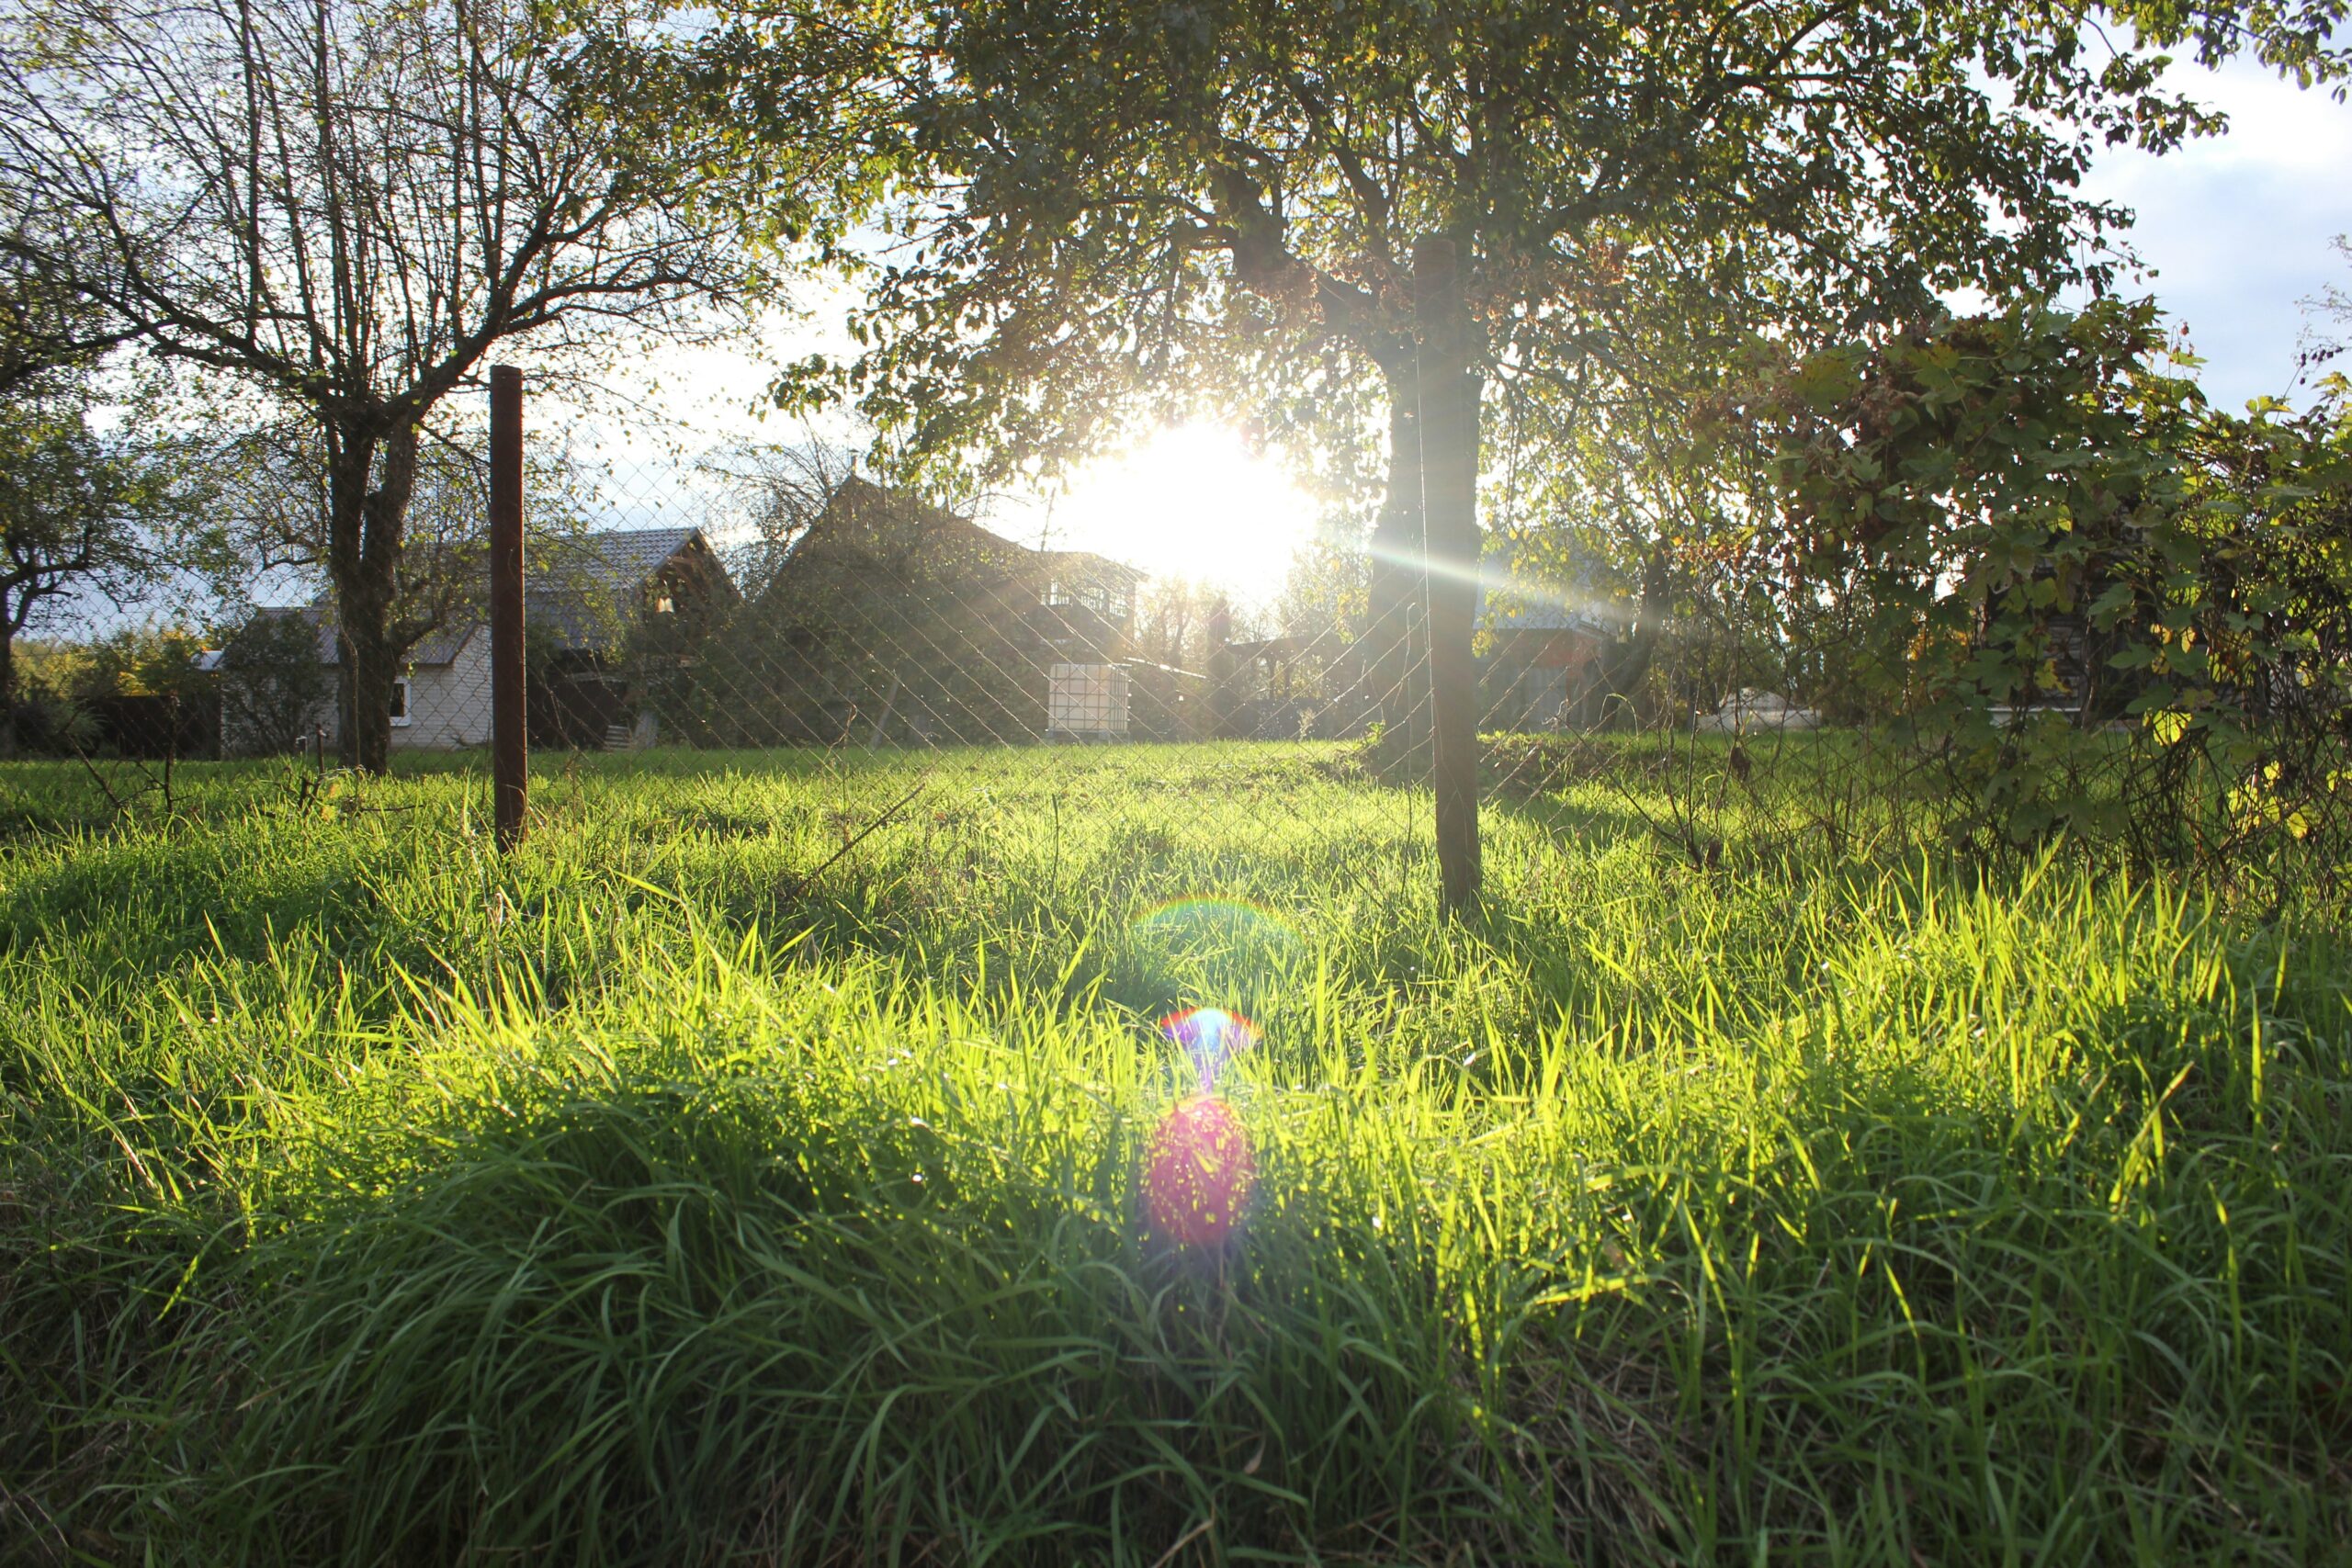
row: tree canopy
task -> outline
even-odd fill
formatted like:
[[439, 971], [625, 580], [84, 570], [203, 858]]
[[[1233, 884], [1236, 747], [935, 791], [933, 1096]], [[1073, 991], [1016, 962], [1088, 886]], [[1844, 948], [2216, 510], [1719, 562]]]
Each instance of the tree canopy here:
[[[1488, 400], [1509, 389], [1549, 404], [1555, 426], [1614, 428], [1707, 393], [1730, 346], [1756, 338], [1818, 344], [1933, 315], [1954, 290], [2013, 301], [2113, 282], [2125, 212], [2080, 190], [2094, 152], [2121, 142], [2160, 152], [2222, 122], [2162, 79], [2168, 49], [2189, 46], [2207, 62], [2246, 52], [2306, 83], [2343, 79], [2342, 0], [2296, 6], [1853, 4], [1847, 0], [1638, 0], [1532, 6], [1507, 0], [1203, 0], [1188, 4], [982, 0], [900, 12], [898, 55], [884, 73], [903, 105], [902, 177], [846, 379], [869, 413], [923, 455], [1066, 461], [1127, 420], [1213, 405], [1317, 436], [1385, 403], [1387, 464], [1363, 664], [1392, 716], [1418, 720], [1405, 605], [1426, 570], [1432, 644], [1466, 644], [1480, 548], [1475, 517]], [[1601, 441], [1552, 446], [1552, 461], [1612, 454]]]
[[1406, 375], [1415, 331], [1408, 278], [1412, 243], [1431, 232], [1457, 240], [1482, 370], [1634, 378], [1643, 368], [1620, 355], [1630, 316], [1690, 307], [1739, 330], [1851, 329], [1909, 319], [1954, 288], [2006, 295], [2111, 278], [2120, 209], [2078, 192], [2095, 149], [2115, 141], [2162, 151], [2220, 122], [2159, 78], [2165, 50], [2189, 44], [2205, 59], [2244, 51], [2309, 80], [2340, 78], [2345, 56], [2327, 41], [2345, 7], [1943, 5], [1845, 5], [1818, 0], [1528, 6], [1487, 0], [1435, 7], [1408, 3], [1051, 4], [989, 0], [905, 14], [897, 66], [910, 170], [877, 268], [854, 381], [873, 409], [941, 448], [1054, 454], [1084, 450], [1108, 420], [1212, 397], [1290, 409], [1325, 376]]
[[94, 423], [89, 372], [52, 367], [47, 376], [0, 393], [0, 749], [13, 740], [14, 647], [40, 614], [80, 594], [119, 595], [135, 591], [159, 576], [175, 520], [188, 498], [175, 462]]
[[[529, 348], [540, 381], [602, 364], [634, 332], [697, 334], [725, 321], [714, 314], [764, 280], [729, 215], [708, 214], [690, 196], [725, 138], [620, 114], [595, 74], [613, 37], [661, 25], [655, 7], [598, 8], [592, 17], [506, 0], [328, 0], [232, 8], [156, 0], [129, 6], [68, 1], [0, 10], [0, 175], [28, 198], [9, 254], [60, 279], [116, 331], [308, 423], [323, 446], [323, 559], [345, 649], [345, 750], [356, 763], [381, 768], [389, 740], [390, 683], [413, 626], [395, 611], [424, 427], [441, 400], [477, 382], [481, 365], [502, 344]], [[797, 162], [773, 147], [760, 167], [780, 180], [767, 209], [788, 215], [817, 204], [822, 155]]]

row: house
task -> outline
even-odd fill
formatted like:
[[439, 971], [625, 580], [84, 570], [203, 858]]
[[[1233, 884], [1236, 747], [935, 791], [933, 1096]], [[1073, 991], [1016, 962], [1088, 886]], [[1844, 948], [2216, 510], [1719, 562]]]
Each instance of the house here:
[[[410, 649], [392, 690], [390, 741], [395, 750], [451, 750], [488, 744], [491, 734], [490, 638], [486, 622], [471, 621], [429, 632]], [[334, 698], [302, 698], [307, 711], [290, 718], [223, 713], [221, 740], [223, 750], [234, 754], [280, 747], [287, 732], [299, 738], [322, 729], [334, 746], [341, 731]], [[341, 663], [332, 609], [324, 604], [258, 611], [246, 635], [254, 637], [268, 624], [290, 619], [307, 626], [318, 661], [333, 672]], [[239, 645], [233, 644], [220, 657], [233, 663]]]
[[[731, 579], [700, 528], [612, 530], [534, 543], [526, 595], [526, 722], [532, 745], [580, 749], [644, 745], [657, 737], [657, 697], [693, 660], [716, 613], [738, 597]], [[401, 750], [445, 750], [489, 744], [492, 728], [490, 626], [478, 610], [428, 631], [405, 654], [391, 698], [391, 745]], [[333, 671], [342, 661], [331, 603], [324, 596], [311, 605], [260, 612], [261, 618], [299, 617], [311, 626], [319, 661]], [[330, 697], [299, 728], [324, 728], [332, 742], [340, 727]], [[229, 750], [252, 749], [254, 736], [223, 733]]]
[[[391, 744], [398, 750], [450, 750], [489, 743], [492, 717], [490, 631], [487, 622], [476, 621], [434, 630], [411, 649], [402, 667], [406, 672], [395, 679], [391, 712]], [[340, 662], [328, 617], [321, 616], [322, 657], [331, 667]]]
[[918, 742], [1119, 738], [1130, 733], [1135, 682], [1130, 636], [1141, 571], [1096, 553], [1023, 546], [945, 509], [853, 476], [835, 488], [822, 513], [786, 553], [759, 595], [754, 628], [729, 655], [738, 662], [729, 678], [751, 711], [725, 716], [720, 735], [754, 743], [892, 739]]
[[544, 544], [533, 562], [525, 597], [528, 666], [527, 728], [531, 746], [567, 749], [622, 749], [650, 744], [659, 737], [658, 712], [673, 705], [673, 690], [693, 666], [718, 617], [741, 598], [736, 584], [702, 530], [692, 526], [599, 532]]
[[1540, 593], [1519, 586], [1490, 584], [1482, 594], [1478, 616], [1482, 729], [1531, 730], [1556, 728], [1567, 722], [1572, 706], [1601, 669], [1601, 660], [1615, 637], [1614, 629], [1599, 615], [1567, 606], [1561, 594]]

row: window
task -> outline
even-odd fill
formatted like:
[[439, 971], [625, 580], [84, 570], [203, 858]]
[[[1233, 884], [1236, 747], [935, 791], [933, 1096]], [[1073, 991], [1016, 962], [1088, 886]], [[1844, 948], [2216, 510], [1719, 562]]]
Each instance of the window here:
[[397, 677], [393, 683], [390, 703], [390, 724], [394, 727], [407, 727], [412, 724], [411, 681], [406, 677]]
[[652, 604], [653, 613], [660, 615], [666, 615], [673, 613], [673, 597], [666, 592], [655, 595]]

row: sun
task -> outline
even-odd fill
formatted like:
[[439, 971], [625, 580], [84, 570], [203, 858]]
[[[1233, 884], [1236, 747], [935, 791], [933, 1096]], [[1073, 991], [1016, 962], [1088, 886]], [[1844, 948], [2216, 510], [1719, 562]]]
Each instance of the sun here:
[[1317, 506], [1272, 458], [1251, 451], [1240, 434], [1223, 424], [1195, 423], [1161, 429], [1125, 453], [1088, 464], [1053, 504], [1052, 525], [1057, 547], [1095, 551], [1153, 575], [1207, 581], [1246, 601], [1263, 603], [1280, 592], [1295, 553], [1316, 535]]

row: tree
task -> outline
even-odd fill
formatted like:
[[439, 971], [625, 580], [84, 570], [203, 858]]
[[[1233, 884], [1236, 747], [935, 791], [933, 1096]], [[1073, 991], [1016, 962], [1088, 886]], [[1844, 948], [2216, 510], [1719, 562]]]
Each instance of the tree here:
[[128, 339], [126, 331], [106, 321], [98, 309], [59, 280], [52, 264], [45, 260], [72, 240], [38, 242], [26, 226], [15, 191], [0, 194], [0, 397], [8, 397], [45, 378], [61, 367], [91, 364]]
[[91, 367], [129, 339], [129, 330], [71, 284], [56, 258], [72, 254], [85, 262], [102, 249], [90, 231], [12, 179], [0, 179], [0, 397], [11, 396], [63, 368]]
[[14, 642], [44, 609], [81, 594], [121, 595], [153, 580], [160, 565], [159, 536], [182, 501], [169, 464], [119, 436], [101, 435], [90, 426], [88, 373], [51, 371], [44, 380], [22, 382], [0, 399], [0, 749], [14, 749]]
[[[2307, 312], [2328, 317], [2342, 327], [2352, 328], [2352, 289], [2331, 282], [2323, 286], [2317, 294], [2301, 301]], [[2302, 363], [2307, 369], [2326, 366], [2352, 347], [2352, 342], [2342, 336], [2330, 337], [2315, 331], [2307, 333]], [[2332, 243], [2343, 260], [2352, 264], [2352, 235], [2338, 234]], [[2324, 372], [2323, 382], [2340, 397], [2343, 391], [2342, 371]]]
[[[213, 475], [204, 517], [178, 542], [181, 561], [233, 615], [259, 602], [312, 598], [331, 579], [331, 454], [316, 425], [294, 416], [214, 439], [204, 454]], [[486, 615], [489, 547], [482, 525], [488, 510], [487, 435], [479, 421], [436, 420], [419, 441], [403, 531], [401, 570], [386, 618], [389, 645], [404, 651], [436, 630]], [[591, 549], [593, 472], [560, 446], [535, 443], [525, 453], [526, 547], [535, 582], [577, 581]], [[597, 605], [595, 616], [617, 630], [627, 615], [620, 606]]]
[[757, 600], [784, 568], [792, 552], [827, 513], [840, 487], [855, 470], [855, 453], [848, 446], [804, 430], [802, 440], [791, 443], [740, 442], [707, 455], [699, 466], [704, 473], [721, 487], [719, 505], [730, 513], [722, 531], [740, 541], [729, 553], [729, 572], [746, 600]]
[[1778, 433], [1779, 596], [1785, 617], [1834, 619], [1845, 637], [1839, 677], [1948, 783], [1939, 803], [1947, 832], [1991, 854], [2061, 838], [2158, 863], [2187, 855], [2243, 871], [2245, 852], [2301, 842], [2322, 874], [2335, 875], [2352, 832], [2343, 761], [2352, 702], [2352, 416], [2335, 392], [2301, 416], [2264, 402], [2243, 419], [2218, 414], [2163, 363], [2165, 334], [2153, 305], [2102, 302], [2072, 315], [2030, 308], [1938, 323], [1804, 355], [1757, 375], [1749, 414]]
[[308, 616], [281, 611], [257, 611], [247, 615], [225, 638], [219, 671], [221, 741], [224, 753], [244, 751], [266, 755], [288, 752], [300, 749], [319, 711], [334, 694], [334, 678], [319, 656], [319, 630]]
[[[692, 141], [667, 121], [653, 132], [579, 86], [614, 34], [653, 25], [651, 8], [604, 12], [589, 27], [523, 0], [306, 0], [220, 6], [17, 0], [0, 20], [0, 175], [39, 197], [18, 253], [68, 284], [152, 349], [230, 381], [309, 423], [322, 449], [323, 566], [337, 603], [346, 758], [373, 771], [387, 765], [392, 682], [413, 626], [396, 613], [429, 420], [501, 344], [527, 345], [545, 372], [584, 374], [623, 330], [691, 335], [711, 330], [762, 274], [683, 187], [722, 139]], [[771, 161], [770, 237], [808, 220], [822, 177]], [[102, 243], [49, 246], [37, 236], [70, 231]]]
[[[1149, 580], [1138, 596], [1131, 636], [1135, 656], [1149, 662], [1198, 672], [1205, 670], [1217, 649], [1209, 644], [1210, 628], [1226, 599], [1224, 592], [1209, 581], [1181, 577], [1159, 577]], [[1237, 635], [1229, 606], [1224, 623], [1227, 637]], [[1248, 630], [1239, 628], [1238, 636], [1247, 637]]]
[[1499, 388], [1489, 432], [1500, 457], [1486, 513], [1487, 570], [1571, 599], [1570, 607], [1616, 628], [1580, 681], [1564, 721], [1581, 728], [1643, 716], [1657, 693], [1650, 673], [1671, 629], [1678, 660], [1690, 662], [1698, 643], [1739, 643], [1735, 626], [1749, 618], [1739, 598], [1745, 592], [1769, 466], [1769, 441], [1720, 417], [1726, 375], [1747, 361], [1757, 341], [1787, 342], [1791, 333], [1751, 331], [1752, 313], [1741, 300], [1688, 284], [1653, 298], [1625, 297], [1609, 310], [1607, 358], [1531, 353]]
[[51, 739], [64, 739], [69, 746], [105, 743], [123, 756], [177, 757], [209, 753], [215, 741], [209, 699], [215, 688], [213, 674], [200, 663], [204, 639], [190, 626], [169, 623], [125, 626], [104, 637], [76, 646], [70, 660], [44, 660], [48, 686], [61, 674], [74, 710], [62, 737], [52, 729]]
[[1625, 326], [1699, 298], [1746, 333], [1806, 340], [1913, 318], [1962, 287], [2007, 298], [2111, 276], [2098, 249], [2126, 215], [2075, 190], [2098, 142], [2130, 141], [2158, 152], [2221, 121], [2158, 84], [2163, 50], [2188, 41], [2209, 62], [2243, 50], [2308, 79], [2343, 75], [2338, 0], [2301, 6], [1851, 4], [1842, 0], [1616, 0], [1605, 5], [1219, 0], [1191, 6], [984, 0], [932, 8], [905, 41], [910, 178], [872, 288], [865, 352], [847, 377], [872, 412], [932, 450], [1069, 455], [1129, 415], [1242, 386], [1314, 430], [1318, 401], [1351, 416], [1367, 381], [1387, 412], [1387, 491], [1375, 531], [1371, 664], [1393, 672], [1427, 534], [1442, 637], [1466, 639], [1484, 402], [1498, 382], [1541, 375], [1585, 418], [1600, 419], [1704, 369], [1681, 364], [1663, 388], [1623, 347]]
[[1371, 558], [1362, 546], [1319, 536], [1298, 547], [1285, 574], [1284, 585], [1273, 606], [1272, 616], [1281, 635], [1345, 644], [1364, 621], [1372, 567]]
[[14, 750], [17, 740], [15, 646], [19, 636], [45, 606], [80, 592], [119, 593], [154, 576], [159, 559], [155, 525], [174, 493], [166, 466], [123, 437], [103, 435], [91, 427], [102, 360], [123, 337], [44, 260], [39, 235], [51, 253], [79, 237], [42, 227], [28, 192], [13, 183], [0, 183], [0, 752]]

